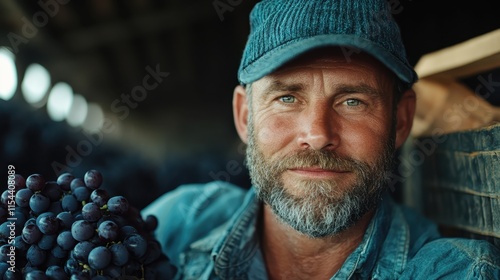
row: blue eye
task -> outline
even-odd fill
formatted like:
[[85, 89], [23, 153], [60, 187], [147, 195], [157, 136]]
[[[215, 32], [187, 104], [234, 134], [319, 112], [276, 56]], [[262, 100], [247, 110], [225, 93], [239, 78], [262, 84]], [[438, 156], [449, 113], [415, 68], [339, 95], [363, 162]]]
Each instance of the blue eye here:
[[345, 101], [345, 104], [348, 106], [357, 106], [361, 105], [361, 101], [356, 99], [349, 99]]
[[283, 96], [279, 98], [281, 102], [282, 101], [284, 103], [291, 103], [295, 102], [295, 97], [293, 96]]

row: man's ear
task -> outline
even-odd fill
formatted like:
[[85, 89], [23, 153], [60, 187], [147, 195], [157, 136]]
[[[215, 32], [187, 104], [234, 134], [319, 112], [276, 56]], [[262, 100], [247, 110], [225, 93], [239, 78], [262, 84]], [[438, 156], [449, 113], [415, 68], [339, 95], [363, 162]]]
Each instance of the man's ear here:
[[397, 119], [396, 128], [396, 148], [401, 147], [407, 139], [412, 127], [413, 121], [416, 105], [416, 96], [414, 90], [410, 89], [404, 92], [398, 105], [396, 115]]
[[246, 144], [248, 140], [248, 103], [247, 98], [251, 98], [246, 94], [246, 91], [244, 87], [240, 85], [235, 87], [233, 95], [233, 115], [236, 129], [241, 140]]

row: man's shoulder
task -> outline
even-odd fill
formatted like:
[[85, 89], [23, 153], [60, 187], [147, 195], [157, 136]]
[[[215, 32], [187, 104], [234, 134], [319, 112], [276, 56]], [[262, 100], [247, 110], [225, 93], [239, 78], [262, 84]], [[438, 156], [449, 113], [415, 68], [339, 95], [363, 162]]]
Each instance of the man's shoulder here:
[[455, 276], [461, 279], [500, 279], [500, 249], [496, 247], [491, 243], [485, 240], [479, 240], [463, 238], [441, 237], [427, 243], [419, 249], [409, 262], [405, 272], [412, 280], [416, 275], [423, 276], [421, 274], [437, 276]]
[[157, 238], [161, 244], [163, 249], [176, 265], [177, 261], [177, 256], [188, 248], [191, 243], [206, 236], [209, 232], [227, 222], [230, 218], [242, 204], [246, 194], [246, 190], [232, 184], [221, 181], [215, 181], [204, 184], [195, 184], [183, 185], [161, 196], [143, 209], [141, 213], [144, 217], [151, 214], [158, 218], [158, 226], [155, 233]]
[[[194, 184], [182, 185], [173, 190], [166, 193], [156, 199], [142, 210], [142, 215], [145, 216], [149, 214], [155, 215], [159, 218], [164, 217], [174, 217], [183, 224], [195, 222], [204, 216], [212, 216], [214, 212], [228, 212], [227, 209], [236, 208], [241, 205], [240, 203], [244, 198], [246, 190], [235, 185], [221, 181], [214, 181], [209, 183], [199, 184]], [[206, 215], [208, 211], [211, 215]]]
[[437, 224], [414, 209], [401, 204], [393, 203], [393, 219], [400, 222], [398, 229], [405, 229], [401, 231], [407, 235], [406, 254], [407, 261], [400, 279], [424, 279], [429, 278], [434, 279], [452, 277], [459, 279], [500, 279], [500, 249], [496, 247], [491, 243], [485, 240], [481, 240], [462, 238], [445, 237], [440, 234]]

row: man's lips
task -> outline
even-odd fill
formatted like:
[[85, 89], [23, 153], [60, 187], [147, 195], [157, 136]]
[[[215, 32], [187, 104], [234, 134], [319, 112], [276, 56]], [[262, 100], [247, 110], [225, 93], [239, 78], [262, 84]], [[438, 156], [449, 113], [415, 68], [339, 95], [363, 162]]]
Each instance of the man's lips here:
[[326, 169], [315, 167], [301, 167], [299, 168], [293, 168], [287, 169], [290, 171], [296, 174], [312, 177], [332, 177], [351, 172], [346, 170]]

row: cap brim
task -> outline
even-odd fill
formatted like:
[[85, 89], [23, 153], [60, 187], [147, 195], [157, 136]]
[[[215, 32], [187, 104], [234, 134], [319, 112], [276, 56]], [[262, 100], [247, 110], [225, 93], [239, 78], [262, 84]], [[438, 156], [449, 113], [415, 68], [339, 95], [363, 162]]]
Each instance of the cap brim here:
[[346, 47], [346, 55], [351, 55], [357, 51], [349, 51], [349, 48], [365, 52], [373, 56], [381, 62], [392, 71], [403, 81], [409, 84], [413, 83], [417, 80], [417, 76], [414, 70], [408, 67], [401, 61], [389, 52], [380, 46], [366, 39], [351, 35], [337, 34], [329, 35], [320, 35], [306, 38], [302, 38], [288, 42], [270, 51], [240, 71], [239, 80], [241, 84], [247, 84], [255, 81], [273, 72], [286, 63], [306, 52], [314, 48], [330, 46], [341, 46]]

